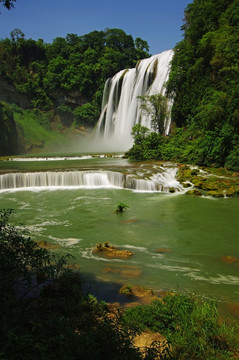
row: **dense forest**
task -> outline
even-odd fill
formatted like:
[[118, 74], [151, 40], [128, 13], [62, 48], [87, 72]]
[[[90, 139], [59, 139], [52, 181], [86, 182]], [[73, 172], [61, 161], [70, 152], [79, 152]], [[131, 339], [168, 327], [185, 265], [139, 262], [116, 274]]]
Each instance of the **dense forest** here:
[[[50, 44], [44, 43], [42, 39], [37, 40], [27, 39], [20, 29], [14, 29], [8, 38], [0, 40], [0, 100], [10, 103], [14, 103], [23, 109], [33, 109], [34, 113], [43, 116], [36, 116], [36, 120], [48, 128], [52, 128], [52, 123], [57, 122], [63, 127], [76, 126], [82, 126], [93, 127], [98, 119], [100, 112], [104, 86], [106, 79], [112, 76], [121, 69], [134, 67], [138, 60], [149, 56], [148, 52], [149, 48], [147, 42], [139, 38], [135, 39], [120, 29], [107, 29], [103, 31], [94, 31], [82, 36], [74, 34], [68, 34], [66, 38], [58, 37]], [[5, 151], [1, 150], [2, 155], [17, 153], [10, 145]], [[48, 120], [43, 114], [49, 113]], [[2, 133], [2, 137], [6, 138], [5, 134]]]
[[169, 137], [163, 137], [159, 134], [151, 134], [145, 136], [145, 129], [141, 133], [141, 140], [137, 137], [134, 147], [129, 152], [130, 158], [145, 159], [175, 160], [203, 165], [225, 166], [232, 169], [239, 169], [239, 112], [238, 108], [239, 100], [239, 0], [195, 0], [186, 7], [183, 29], [185, 37], [175, 46], [169, 81], [167, 85], [168, 97], [173, 98], [172, 116], [172, 129]]
[[84, 120], [93, 125], [98, 118], [100, 110], [104, 85], [106, 79], [112, 76], [121, 69], [133, 67], [139, 59], [149, 56], [147, 42], [139, 38], [133, 40], [132, 36], [126, 34], [122, 29], [107, 29], [103, 31], [94, 31], [81, 37], [75, 34], [69, 34], [64, 38], [59, 37], [53, 40], [52, 44], [45, 44], [41, 38], [37, 41], [25, 38], [21, 30], [15, 28], [11, 33], [9, 38], [0, 41], [0, 75], [2, 79], [13, 85], [19, 94], [25, 97], [27, 101], [19, 100], [20, 105], [45, 110], [55, 109], [59, 112], [67, 114], [70, 119], [74, 114], [77, 120]]

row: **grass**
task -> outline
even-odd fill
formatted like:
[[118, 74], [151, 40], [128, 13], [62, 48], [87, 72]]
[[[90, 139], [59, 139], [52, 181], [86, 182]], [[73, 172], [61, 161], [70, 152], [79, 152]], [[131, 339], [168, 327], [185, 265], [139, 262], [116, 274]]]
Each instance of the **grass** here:
[[170, 347], [170, 352], [165, 359], [171, 359], [184, 360], [188, 359], [199, 360], [216, 360], [214, 359], [228, 360], [233, 358], [237, 344], [237, 338], [235, 329], [225, 323], [219, 323], [217, 307], [215, 301], [201, 301], [193, 296], [183, 295], [168, 295], [162, 301], [158, 300], [154, 301], [151, 305], [143, 305], [136, 307], [127, 309], [122, 318], [124, 326], [128, 326], [136, 332], [149, 331], [158, 332], [165, 337]]
[[67, 141], [66, 137], [62, 134], [55, 131], [50, 130], [50, 126], [49, 115], [47, 120], [47, 114], [38, 115], [40, 114], [30, 110], [25, 110], [19, 109], [14, 106], [12, 109], [14, 113], [14, 119], [18, 127], [20, 136], [24, 138], [24, 143], [26, 148], [30, 147], [34, 144], [39, 145], [44, 147], [44, 149], [51, 148], [64, 145]]

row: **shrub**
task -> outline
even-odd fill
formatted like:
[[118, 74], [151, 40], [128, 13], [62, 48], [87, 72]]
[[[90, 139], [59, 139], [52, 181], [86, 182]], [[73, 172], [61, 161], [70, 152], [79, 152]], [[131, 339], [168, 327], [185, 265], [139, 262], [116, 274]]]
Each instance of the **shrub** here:
[[136, 307], [127, 309], [122, 318], [124, 326], [129, 327], [139, 333], [143, 331], [149, 331], [160, 332], [166, 339], [170, 346], [170, 353], [163, 359], [174, 359], [181, 360], [192, 359], [196, 360], [231, 359], [236, 348], [236, 334], [234, 330], [224, 323], [219, 323], [217, 309], [215, 302], [211, 301], [203, 302], [198, 299], [191, 296], [183, 295], [168, 295], [162, 301], [158, 300], [154, 301], [151, 305], [143, 305]]

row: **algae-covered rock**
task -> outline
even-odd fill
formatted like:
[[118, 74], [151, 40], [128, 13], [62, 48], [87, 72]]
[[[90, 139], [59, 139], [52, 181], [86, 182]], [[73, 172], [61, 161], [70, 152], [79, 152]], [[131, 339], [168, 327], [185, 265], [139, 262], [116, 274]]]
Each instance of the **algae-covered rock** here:
[[188, 195], [201, 196], [202, 196], [202, 194], [199, 190], [195, 189], [191, 189], [193, 190], [189, 190], [185, 193]]
[[221, 258], [223, 262], [229, 264], [233, 264], [239, 266], [239, 258], [234, 256], [230, 256], [226, 255], [227, 256], [222, 256]]
[[140, 286], [130, 285], [127, 284], [127, 285], [122, 286], [119, 291], [120, 294], [130, 295], [133, 296], [140, 298], [148, 297], [153, 298], [158, 298], [155, 294], [153, 290]]
[[123, 250], [119, 249], [114, 246], [108, 244], [108, 242], [107, 241], [104, 245], [100, 243], [93, 249], [93, 253], [97, 253], [105, 255], [106, 257], [117, 258], [128, 258], [132, 256], [133, 254], [133, 253], [127, 250]]
[[171, 249], [163, 248], [160, 248], [156, 249], [156, 252], [159, 253], [166, 253], [171, 252]]
[[222, 198], [224, 197], [224, 193], [222, 191], [218, 190], [219, 191], [209, 191], [207, 192], [207, 196], [211, 196], [215, 198]]
[[239, 196], [239, 178], [238, 173], [233, 172], [228, 170], [224, 168], [217, 168], [194, 169], [190, 169], [190, 167], [185, 165], [179, 165], [179, 169], [177, 174], [177, 178], [180, 182], [185, 188], [192, 185], [196, 188], [185, 193], [188, 195], [202, 195], [201, 191], [199, 193], [198, 190], [203, 190], [203, 194], [217, 198], [226, 197]]
[[184, 188], [188, 188], [192, 186], [192, 183], [188, 182], [183, 182], [182, 184]]

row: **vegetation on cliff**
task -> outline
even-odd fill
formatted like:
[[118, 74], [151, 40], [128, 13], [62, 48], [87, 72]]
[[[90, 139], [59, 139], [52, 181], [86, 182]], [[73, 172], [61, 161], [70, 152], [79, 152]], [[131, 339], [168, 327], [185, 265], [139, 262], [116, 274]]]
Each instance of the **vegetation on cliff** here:
[[8, 155], [17, 154], [18, 152], [18, 138], [16, 125], [13, 117], [13, 113], [8, 105], [4, 103], [0, 102], [0, 154], [3, 155]]
[[[239, 10], [239, 0], [195, 0], [185, 9], [185, 21], [183, 26], [184, 36], [183, 40], [176, 45], [169, 78], [167, 85], [167, 96], [173, 98], [172, 116], [172, 129], [169, 137], [165, 138], [151, 134], [144, 140], [145, 149], [141, 157], [138, 153], [137, 158], [146, 159], [152, 158], [194, 163], [207, 166], [212, 165], [229, 167], [227, 168], [239, 170], [239, 114], [238, 110], [239, 94], [239, 88], [237, 79], [239, 75], [239, 30], [238, 26]], [[130, 157], [135, 158], [131, 152]]]

